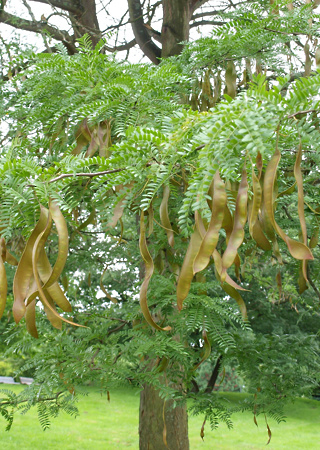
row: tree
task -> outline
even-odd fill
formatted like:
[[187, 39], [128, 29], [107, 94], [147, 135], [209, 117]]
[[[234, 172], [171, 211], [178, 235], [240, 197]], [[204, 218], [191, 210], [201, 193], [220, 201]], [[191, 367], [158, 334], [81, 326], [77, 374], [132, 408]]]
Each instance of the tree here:
[[[195, 400], [195, 411], [204, 413], [213, 426], [220, 417], [229, 423], [230, 410], [207, 393], [191, 391], [198, 365], [207, 358], [217, 361], [221, 354], [228, 358], [229, 347], [243, 368], [255, 364], [254, 351], [257, 342], [232, 301], [225, 301], [225, 295], [235, 298], [245, 319], [246, 308], [239, 290], [251, 285], [238, 285], [240, 256], [251, 262], [249, 250], [254, 248], [262, 268], [272, 260], [277, 265], [292, 258], [301, 260], [300, 291], [310, 286], [317, 292], [317, 285], [306, 272], [315, 242], [317, 214], [314, 192], [317, 187], [318, 102], [319, 74], [293, 82], [297, 75], [274, 79], [286, 72], [286, 62], [275, 64], [275, 56], [281, 52], [292, 56], [292, 69], [303, 69], [293, 57], [295, 46], [299, 47], [298, 35], [310, 35], [309, 19], [313, 17], [315, 30], [318, 18], [305, 7], [291, 13], [282, 8], [281, 15], [249, 14], [247, 10], [219, 31], [219, 41], [207, 37], [187, 46], [180, 57], [163, 61], [159, 67], [120, 64], [101, 53], [103, 42], [93, 51], [91, 39], [80, 39], [80, 53], [70, 57], [62, 47], [58, 54], [34, 56], [30, 67], [2, 86], [5, 113], [3, 117], [8, 123], [2, 162], [1, 222], [2, 234], [8, 247], [21, 241], [21, 232], [27, 240], [16, 274], [14, 313], [17, 323], [24, 315], [29, 332], [35, 336], [35, 295], [40, 296], [46, 314], [53, 325], [60, 328], [66, 316], [58, 317], [54, 302], [67, 313], [71, 306], [57, 283], [60, 275], [70, 273], [71, 267], [84, 265], [89, 290], [98, 284], [97, 271], [89, 272], [101, 258], [110, 265], [115, 260], [129, 265], [138, 268], [131, 290], [108, 283], [122, 303], [106, 309], [87, 300], [82, 286], [80, 308], [85, 309], [90, 318], [76, 314], [75, 321], [92, 326], [94, 331], [68, 328], [62, 333], [45, 333], [47, 358], [32, 361], [39, 367], [38, 380], [43, 383], [49, 370], [56, 375], [44, 389], [57, 392], [66, 387], [73, 393], [77, 373], [85, 380], [98, 368], [107, 388], [112, 379], [130, 380], [142, 385], [148, 382], [170, 401], [184, 402], [189, 396]], [[251, 376], [257, 394], [249, 405], [256, 413], [269, 412], [281, 420], [280, 402], [287, 394], [288, 384], [273, 386], [262, 371]], [[65, 267], [67, 234], [70, 238], [70, 252], [78, 262]], [[100, 243], [88, 237], [95, 231], [113, 236]], [[301, 149], [306, 156], [304, 195], [301, 180]], [[305, 46], [305, 72], [310, 71], [310, 50]], [[49, 261], [58, 258], [52, 272], [43, 248], [47, 242]], [[274, 203], [277, 172], [279, 176], [281, 194]], [[137, 237], [144, 266], [137, 264]], [[47, 330], [42, 322], [43, 312], [37, 310], [41, 331]], [[160, 449], [164, 424], [162, 416], [159, 421]], [[256, 78], [249, 59], [257, 57]], [[29, 407], [36, 398], [36, 386], [29, 396]], [[2, 260], [10, 262], [2, 240]], [[141, 284], [140, 302], [143, 318], [135, 296]], [[260, 345], [259, 358], [271, 356]], [[57, 354], [52, 343], [55, 339], [62, 343]], [[51, 215], [58, 233], [50, 233]], [[150, 436], [142, 436], [141, 449], [150, 440]], [[226, 271], [234, 264], [236, 278]], [[275, 206], [286, 214], [274, 216]], [[224, 101], [220, 92], [223, 84], [227, 96]], [[303, 243], [296, 240], [301, 226]], [[261, 74], [262, 63], [271, 74]], [[105, 289], [111, 302], [115, 294]], [[6, 283], [2, 264], [2, 287]], [[193, 105], [191, 112], [182, 99]], [[168, 439], [170, 422], [165, 421]], [[246, 64], [245, 75], [237, 77]], [[79, 339], [83, 342], [74, 350], [74, 345]], [[281, 274], [275, 277], [280, 288]], [[186, 439], [185, 426], [180, 437]], [[108, 338], [109, 348], [101, 338]], [[87, 227], [95, 222], [96, 230]], [[119, 246], [112, 245], [116, 236]], [[248, 197], [248, 186], [254, 196]], [[247, 226], [247, 205], [250, 212]], [[178, 309], [174, 300], [177, 291]], [[51, 405], [54, 414], [58, 405]], [[218, 281], [214, 281], [214, 267]], [[96, 318], [103, 310], [103, 318]]]
[[[138, 45], [143, 54], [149, 58], [153, 63], [158, 64], [160, 58], [179, 54], [182, 49], [181, 42], [188, 41], [190, 28], [212, 25], [221, 24], [221, 20], [214, 20], [215, 16], [227, 10], [233, 10], [237, 7], [228, 3], [216, 9], [212, 1], [194, 0], [180, 1], [166, 0], [162, 2], [155, 1], [141, 4], [140, 0], [130, 0], [123, 2], [126, 6], [119, 17], [113, 17], [109, 10], [116, 9], [119, 15], [119, 4], [114, 8], [112, 1], [58, 0], [54, 1], [44, 0], [22, 0], [18, 13], [12, 14], [6, 1], [2, 2], [0, 17], [0, 22], [4, 23], [19, 30], [28, 31], [42, 35], [47, 51], [53, 51], [48, 42], [51, 38], [64, 44], [70, 53], [75, 53], [77, 49], [76, 40], [85, 34], [90, 35], [93, 47], [104, 35], [113, 42], [113, 46], [105, 45], [104, 50], [112, 52], [117, 51], [128, 51], [136, 45]], [[57, 17], [61, 17], [67, 30], [57, 28]], [[127, 28], [131, 26], [134, 38], [129, 41], [126, 40]], [[37, 14], [32, 10], [43, 7], [44, 14]], [[160, 31], [154, 28], [162, 17], [162, 23]], [[28, 12], [29, 20], [22, 16], [22, 11]], [[119, 43], [120, 38], [125, 38], [124, 42]]]

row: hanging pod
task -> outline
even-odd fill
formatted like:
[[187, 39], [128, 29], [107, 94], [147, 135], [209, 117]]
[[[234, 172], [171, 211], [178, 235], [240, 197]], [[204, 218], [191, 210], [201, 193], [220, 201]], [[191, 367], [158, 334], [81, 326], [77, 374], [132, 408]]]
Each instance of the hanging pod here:
[[33, 274], [32, 259], [32, 253], [34, 245], [38, 236], [46, 228], [49, 213], [47, 209], [41, 205], [40, 208], [40, 218], [27, 242], [18, 265], [14, 278], [13, 285], [13, 293], [14, 297], [13, 308], [13, 317], [18, 324], [26, 312], [25, 299], [26, 299], [30, 283]]
[[5, 242], [4, 238], [1, 238], [0, 243], [0, 320], [3, 315], [5, 309], [7, 296], [7, 279], [6, 272], [4, 264], [6, 253], [6, 249]]
[[168, 185], [163, 186], [163, 198], [161, 202], [160, 209], [160, 216], [161, 224], [165, 229], [167, 236], [168, 242], [171, 247], [174, 247], [174, 235], [173, 231], [169, 217], [168, 208], [168, 204], [170, 193], [170, 189]]
[[140, 252], [144, 262], [145, 266], [145, 277], [140, 289], [140, 306], [145, 319], [152, 327], [158, 330], [163, 331], [168, 331], [172, 328], [169, 326], [162, 328], [154, 322], [149, 310], [147, 302], [147, 294], [148, 286], [154, 270], [154, 266], [153, 261], [148, 249], [146, 239], [146, 232], [144, 220], [144, 211], [141, 211], [140, 224], [140, 235], [139, 244]]
[[[38, 265], [39, 256], [43, 248], [49, 233], [48, 232], [51, 228], [52, 220], [50, 211], [49, 213], [46, 225], [43, 231], [37, 237], [32, 250], [32, 266], [34, 279], [36, 283], [39, 298], [43, 305], [48, 318], [55, 328], [61, 328], [61, 321], [77, 326], [82, 327], [82, 325], [77, 324], [59, 315], [55, 308], [52, 297], [46, 292], [45, 285], [51, 286], [56, 281], [55, 277], [63, 268], [61, 268], [61, 263], [66, 246], [66, 242], [59, 243], [60, 255], [58, 249], [58, 257], [48, 281], [43, 286], [37, 269]], [[59, 223], [60, 229], [63, 228], [61, 221], [61, 216], [57, 212], [56, 206], [53, 208], [49, 208], [54, 211], [56, 224]], [[60, 240], [61, 233], [57, 232]]]
[[251, 236], [255, 241], [260, 248], [266, 251], [271, 250], [271, 245], [267, 238], [263, 232], [260, 222], [258, 218], [260, 209], [262, 204], [262, 188], [259, 180], [260, 176], [261, 176], [262, 164], [260, 166], [260, 159], [257, 155], [257, 164], [259, 172], [259, 178], [256, 175], [252, 165], [252, 175], [253, 195], [253, 199], [248, 204], [248, 214], [249, 232]]
[[272, 226], [277, 233], [284, 241], [287, 245], [288, 249], [290, 253], [295, 259], [302, 260], [312, 260], [313, 256], [309, 248], [303, 243], [294, 240], [288, 236], [286, 234], [279, 226], [276, 222], [274, 216], [274, 206], [273, 197], [274, 187], [276, 180], [277, 169], [281, 156], [278, 147], [267, 166], [264, 179], [264, 186], [263, 190], [264, 198], [265, 210], [269, 220]]
[[212, 213], [210, 223], [201, 243], [199, 250], [195, 258], [193, 266], [193, 274], [197, 273], [206, 268], [215, 249], [219, 238], [219, 233], [223, 223], [224, 213], [227, 201], [227, 196], [224, 183], [220, 177], [219, 171], [217, 171], [214, 177], [210, 194], [212, 201]]
[[193, 277], [193, 271], [194, 261], [197, 254], [198, 254], [202, 239], [196, 226], [193, 233], [191, 236], [188, 248], [186, 253], [178, 280], [177, 287], [177, 301], [178, 309], [181, 310], [183, 306], [183, 303], [189, 292], [191, 285]]
[[[307, 230], [304, 211], [304, 203], [303, 182], [303, 178], [301, 169], [302, 155], [302, 145], [300, 141], [295, 163], [294, 168], [294, 174], [296, 181], [298, 189], [298, 213], [301, 229], [303, 243], [307, 248], [308, 241], [307, 234]], [[301, 266], [303, 276], [306, 282], [308, 281], [307, 276], [307, 259], [303, 259]], [[304, 287], [307, 288], [307, 286]]]
[[244, 238], [244, 226], [247, 220], [247, 210], [248, 190], [247, 175], [246, 168], [244, 167], [239, 187], [237, 196], [236, 205], [233, 228], [228, 242], [227, 247], [222, 257], [222, 266], [221, 279], [223, 283], [226, 278], [226, 271], [234, 262], [237, 255], [238, 249], [242, 243]]

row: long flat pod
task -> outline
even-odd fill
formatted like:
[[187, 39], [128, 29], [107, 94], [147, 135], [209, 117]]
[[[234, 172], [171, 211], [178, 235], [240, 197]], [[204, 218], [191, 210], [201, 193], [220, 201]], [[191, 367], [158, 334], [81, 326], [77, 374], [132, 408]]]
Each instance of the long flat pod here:
[[[260, 248], [266, 251], [271, 250], [271, 245], [264, 233], [260, 222], [258, 217], [258, 213], [259, 213], [262, 200], [262, 191], [260, 186], [260, 192], [259, 190], [261, 196], [259, 201], [255, 203], [255, 192], [252, 200], [248, 202], [248, 213], [249, 231], [252, 237]], [[254, 213], [252, 212], [255, 207], [256, 212]], [[261, 186], [258, 179], [256, 176], [256, 179]]]
[[[114, 208], [113, 215], [107, 226], [113, 228], [116, 226], [119, 220], [122, 216], [123, 215], [126, 198], [128, 194], [126, 194], [122, 196], [122, 197], [117, 203]], [[115, 192], [118, 193], [124, 189], [127, 188], [127, 192], [131, 189], [134, 184], [134, 182], [130, 182], [130, 183], [126, 185], [120, 184], [115, 187]]]
[[247, 312], [244, 300], [243, 299], [239, 292], [233, 287], [226, 283], [223, 283], [222, 286], [223, 290], [230, 296], [234, 299], [235, 299], [238, 304], [240, 311], [244, 320], [248, 319], [247, 318]]
[[217, 171], [214, 176], [213, 191], [211, 194], [212, 202], [212, 214], [208, 229], [204, 237], [197, 255], [195, 259], [193, 269], [194, 273], [200, 272], [202, 270], [207, 267], [213, 252], [215, 250], [219, 237], [219, 233], [223, 223], [224, 213], [227, 201], [227, 196], [224, 183], [220, 177], [219, 171]]
[[[53, 301], [51, 297], [46, 290], [44, 292], [47, 300], [51, 307], [50, 310], [45, 304], [44, 306], [43, 304], [46, 315], [52, 326], [60, 330], [62, 329], [62, 322], [61, 317], [56, 310], [56, 308]], [[55, 313], [52, 313], [54, 309]]]
[[168, 240], [169, 245], [172, 247], [174, 246], [174, 236], [173, 231], [169, 217], [168, 210], [168, 204], [170, 192], [170, 189], [168, 185], [165, 185], [163, 189], [163, 198], [160, 207], [160, 218], [162, 226], [165, 228]]
[[290, 253], [295, 259], [302, 260], [306, 259], [308, 260], [312, 260], [313, 256], [309, 248], [303, 243], [294, 240], [286, 235], [286, 234], [279, 226], [276, 222], [274, 217], [274, 213], [273, 194], [277, 171], [278, 166], [281, 156], [280, 152], [277, 148], [268, 165], [266, 169], [264, 180], [264, 199], [265, 209], [269, 219], [272, 225], [275, 230], [284, 241], [287, 245], [288, 249]]
[[[47, 291], [54, 301], [63, 311], [68, 312], [72, 311], [71, 305], [65, 296], [60, 286], [57, 281], [50, 286], [46, 288]], [[45, 252], [44, 248], [42, 248], [39, 253], [38, 264], [37, 268], [41, 280], [44, 286], [49, 278], [52, 271], [51, 265], [47, 256]]]
[[226, 271], [233, 263], [237, 255], [237, 251], [243, 241], [244, 237], [244, 226], [246, 222], [247, 218], [247, 206], [248, 192], [247, 173], [245, 167], [242, 172], [242, 175], [240, 183], [236, 202], [236, 206], [234, 220], [233, 229], [228, 242], [227, 247], [222, 257], [222, 267], [223, 265], [221, 276], [222, 281], [225, 281]]
[[[295, 163], [294, 168], [294, 174], [296, 181], [298, 189], [298, 214], [301, 228], [303, 243], [307, 246], [308, 241], [307, 234], [307, 230], [304, 211], [304, 201], [303, 184], [303, 180], [301, 168], [302, 154], [302, 145], [300, 141]], [[307, 274], [307, 261], [305, 258], [302, 262], [302, 273], [304, 278], [306, 282], [308, 281]]]
[[51, 304], [51, 299], [47, 298], [46, 294], [41, 284], [41, 281], [37, 270], [39, 254], [44, 245], [47, 233], [48, 226], [51, 226], [51, 218], [49, 215], [45, 229], [39, 234], [37, 238], [33, 247], [32, 256], [32, 263], [34, 279], [35, 279], [40, 299], [46, 309], [51, 311], [52, 314], [63, 321], [72, 325], [83, 327], [82, 325], [74, 323], [75, 322], [70, 321], [59, 315], [55, 309]]
[[[220, 253], [215, 249], [212, 256], [214, 261], [216, 272], [216, 277], [220, 282], [221, 280], [222, 266], [222, 259]], [[244, 291], [248, 291], [248, 290], [239, 285], [230, 277], [228, 273], [226, 273], [225, 283], [226, 283], [235, 288], [236, 289]]]
[[177, 301], [178, 309], [181, 310], [183, 305], [183, 302], [187, 296], [189, 292], [191, 285], [193, 277], [193, 268], [194, 260], [199, 250], [202, 240], [201, 236], [196, 226], [195, 229], [190, 239], [189, 245], [184, 259], [180, 274], [178, 279], [177, 288]]
[[144, 262], [145, 266], [145, 277], [140, 290], [140, 305], [141, 309], [146, 321], [154, 328], [161, 331], [168, 331], [172, 328], [169, 326], [162, 328], [154, 322], [149, 310], [147, 302], [147, 294], [148, 286], [154, 270], [154, 264], [151, 256], [148, 249], [146, 239], [146, 232], [144, 220], [144, 211], [141, 211], [140, 224], [140, 235], [139, 244], [140, 252]]
[[3, 315], [5, 309], [7, 296], [7, 279], [3, 256], [6, 252], [4, 240], [5, 239], [1, 238], [0, 247], [0, 320]]
[[26, 306], [25, 318], [27, 331], [29, 332], [29, 334], [35, 338], [38, 338], [38, 333], [36, 325], [36, 312], [35, 308], [36, 304], [36, 300], [35, 299], [30, 302], [30, 304]]
[[262, 198], [262, 189], [258, 178], [255, 173], [253, 166], [252, 167], [252, 177], [253, 193], [253, 197], [251, 209], [248, 222], [249, 222], [249, 230], [251, 237], [253, 233], [253, 228], [258, 218], [258, 214], [260, 209]]
[[13, 283], [13, 292], [14, 296], [13, 311], [13, 315], [16, 322], [18, 324], [23, 316], [24, 316], [26, 307], [24, 302], [26, 298], [33, 272], [32, 263], [32, 251], [37, 238], [41, 232], [45, 229], [47, 222], [49, 211], [40, 204], [40, 215], [39, 220], [27, 242], [16, 271]]
[[49, 210], [56, 227], [58, 235], [58, 255], [50, 276], [43, 287], [46, 288], [50, 286], [56, 282], [59, 278], [65, 265], [67, 259], [68, 253], [68, 231], [66, 222], [63, 216], [57, 203], [52, 201], [49, 206]]

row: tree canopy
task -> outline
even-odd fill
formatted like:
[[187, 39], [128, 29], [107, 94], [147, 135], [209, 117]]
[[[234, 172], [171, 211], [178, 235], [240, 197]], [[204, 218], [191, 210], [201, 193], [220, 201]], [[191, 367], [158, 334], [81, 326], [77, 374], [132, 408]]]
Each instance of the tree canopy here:
[[[245, 3], [209, 36], [185, 45], [181, 54], [164, 59], [158, 65], [123, 63], [105, 52], [105, 40], [92, 47], [92, 33], [78, 39], [77, 51], [71, 55], [67, 45], [57, 44], [55, 53], [26, 54], [8, 63], [25, 68], [1, 83], [2, 146], [0, 151], [1, 313], [5, 310], [8, 265], [17, 266], [8, 297], [17, 326], [11, 323], [9, 334], [14, 350], [23, 352], [34, 345], [34, 337], [38, 337], [41, 350], [26, 365], [36, 369], [37, 384], [17, 398], [11, 393], [0, 405], [3, 416], [12, 424], [12, 409], [26, 409], [37, 403], [44, 428], [61, 407], [73, 413], [70, 403], [85, 381], [97, 380], [107, 392], [118, 382], [129, 381], [140, 386], [149, 383], [165, 398], [180, 404], [192, 397], [194, 413], [204, 415], [214, 428], [221, 419], [231, 426], [230, 410], [223, 400], [211, 394], [218, 373], [225, 363], [235, 364], [249, 383], [252, 399], [238, 407], [251, 409], [255, 415], [268, 414], [282, 421], [282, 403], [300, 393], [309, 393], [319, 382], [319, 337], [311, 319], [319, 316], [318, 256], [319, 176], [319, 101], [320, 73], [314, 68], [319, 62], [317, 43], [319, 18], [311, 5]], [[198, 367], [206, 360], [213, 363], [212, 381], [202, 390], [196, 383]], [[102, 301], [95, 296], [99, 288], [106, 295]], [[57, 330], [48, 327], [45, 316]], [[21, 322], [33, 338], [27, 336]]]

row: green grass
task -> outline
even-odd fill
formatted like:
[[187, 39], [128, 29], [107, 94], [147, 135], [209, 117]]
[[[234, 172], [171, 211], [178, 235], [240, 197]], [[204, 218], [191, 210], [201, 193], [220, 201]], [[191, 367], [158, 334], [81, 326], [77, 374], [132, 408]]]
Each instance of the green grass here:
[[[138, 449], [138, 419], [139, 397], [137, 390], [124, 389], [111, 392], [111, 401], [108, 403], [106, 396], [101, 396], [97, 390], [92, 388], [89, 396], [81, 398], [79, 404], [80, 416], [76, 419], [63, 414], [53, 421], [50, 429], [44, 432], [40, 429], [36, 409], [24, 416], [17, 415], [11, 432], [4, 432], [5, 421], [0, 419], [0, 436], [1, 448], [8, 450], [21, 449], [25, 450], [50, 449], [60, 448], [64, 450], [84, 449], [105, 450]], [[221, 425], [218, 430], [212, 432], [209, 426], [206, 427], [204, 443], [199, 436], [203, 418], [199, 417], [191, 417], [189, 421], [190, 450], [235, 449], [264, 449], [268, 438], [265, 424], [262, 417], [258, 419], [259, 427], [254, 426], [251, 413], [240, 413], [234, 416], [234, 429], [230, 431], [225, 425]], [[320, 441], [320, 402], [304, 399], [299, 399], [287, 408], [287, 422], [279, 425], [270, 419], [269, 423], [272, 431], [272, 440], [267, 449], [314, 450]], [[242, 394], [227, 394], [230, 401], [236, 401]], [[17, 391], [22, 387], [0, 385], [0, 389], [5, 388]]]

